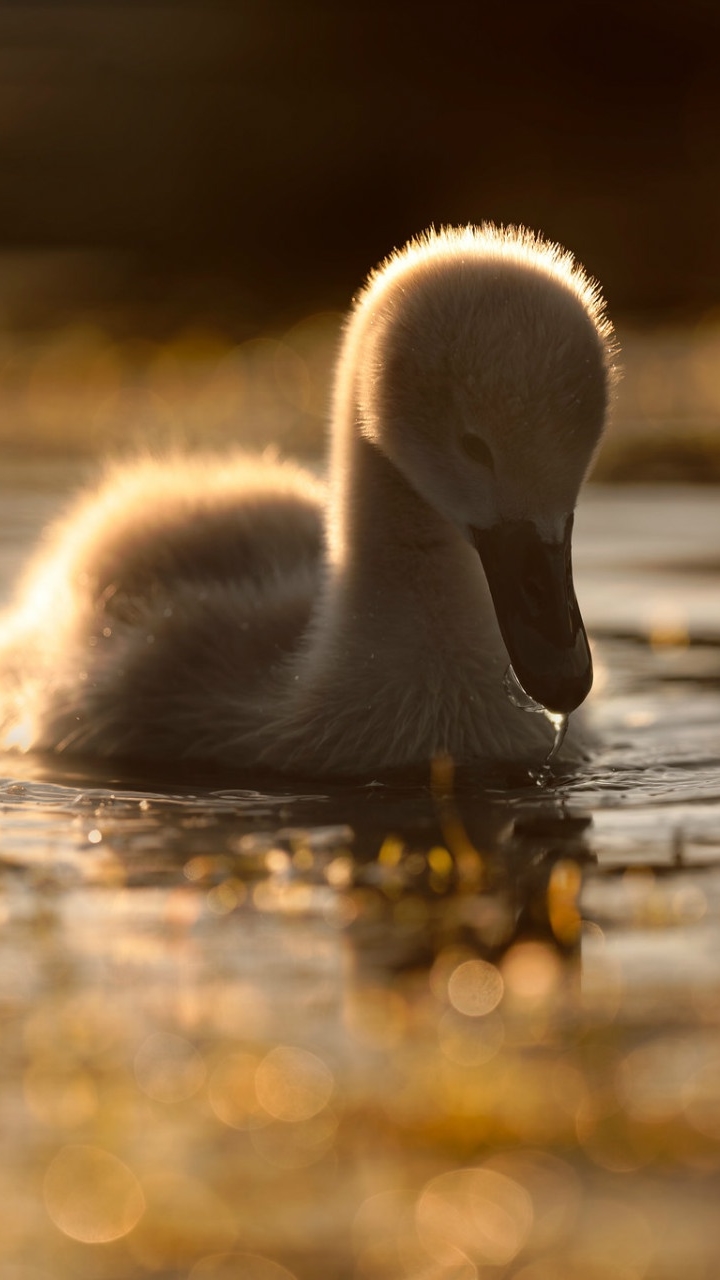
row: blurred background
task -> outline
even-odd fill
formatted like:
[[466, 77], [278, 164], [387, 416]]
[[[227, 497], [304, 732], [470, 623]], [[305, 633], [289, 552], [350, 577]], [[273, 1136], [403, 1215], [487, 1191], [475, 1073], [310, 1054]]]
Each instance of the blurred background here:
[[392, 248], [431, 223], [522, 222], [567, 245], [602, 283], [623, 345], [624, 375], [611, 434], [596, 471], [599, 479], [720, 480], [720, 7], [715, 0], [617, 0], [581, 7], [569, 0], [508, 5], [340, 0], [98, 0], [82, 3], [0, 4], [0, 443], [6, 456], [76, 457], [133, 449], [143, 442], [217, 447], [232, 440], [312, 455], [322, 447], [331, 366], [341, 317], [367, 271]]

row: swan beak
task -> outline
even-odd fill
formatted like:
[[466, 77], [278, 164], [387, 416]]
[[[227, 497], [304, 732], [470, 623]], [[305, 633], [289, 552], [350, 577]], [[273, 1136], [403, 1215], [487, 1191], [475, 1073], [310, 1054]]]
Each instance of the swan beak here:
[[588, 640], [575, 595], [572, 575], [571, 546], [573, 519], [572, 514], [567, 519], [561, 541], [546, 542], [532, 521], [506, 521], [487, 529], [471, 529], [471, 537], [481, 559], [493, 601], [500, 630], [517, 677], [525, 690], [531, 697], [553, 712], [567, 714], [581, 704], [592, 686], [592, 663]]

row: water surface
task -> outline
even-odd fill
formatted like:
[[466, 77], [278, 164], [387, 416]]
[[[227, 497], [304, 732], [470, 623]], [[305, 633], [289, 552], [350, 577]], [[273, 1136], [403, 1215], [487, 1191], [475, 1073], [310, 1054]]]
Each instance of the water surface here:
[[[5, 756], [0, 762], [0, 1119], [0, 1274], [14, 1280], [135, 1280], [140, 1277], [234, 1280], [485, 1280], [714, 1280], [720, 1266], [720, 682], [720, 505], [714, 489], [595, 489], [577, 515], [577, 591], [594, 643], [598, 677], [590, 705], [600, 744], [587, 768], [539, 787], [526, 776], [456, 777], [442, 761], [426, 781], [342, 788], [181, 772], [131, 777], [48, 760]], [[5, 472], [0, 500], [0, 592], [5, 594], [39, 526], [57, 509], [71, 475], [27, 464]]]

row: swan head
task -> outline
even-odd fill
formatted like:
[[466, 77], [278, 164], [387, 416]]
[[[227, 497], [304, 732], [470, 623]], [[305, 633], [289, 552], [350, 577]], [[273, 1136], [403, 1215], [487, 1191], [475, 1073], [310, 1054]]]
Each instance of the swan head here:
[[361, 298], [363, 360], [357, 364], [355, 393], [362, 433], [380, 448], [428, 504], [455, 525], [480, 553], [500, 628], [515, 671], [527, 693], [553, 711], [568, 713], [584, 700], [593, 682], [590, 650], [574, 592], [571, 564], [572, 519], [578, 493], [602, 436], [613, 378], [614, 339], [596, 286], [566, 252], [521, 230], [486, 227], [430, 234], [412, 243], [379, 268]]

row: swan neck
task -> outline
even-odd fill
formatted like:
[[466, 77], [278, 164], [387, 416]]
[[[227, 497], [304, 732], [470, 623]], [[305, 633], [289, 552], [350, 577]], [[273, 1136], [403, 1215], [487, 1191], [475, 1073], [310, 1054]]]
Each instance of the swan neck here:
[[331, 482], [332, 495], [329, 537], [330, 558], [333, 571], [349, 582], [375, 574], [379, 580], [391, 573], [393, 565], [412, 566], [417, 573], [430, 571], [434, 558], [457, 555], [466, 545], [458, 531], [417, 493], [380, 449], [356, 430], [348, 433], [342, 455], [333, 459]]

